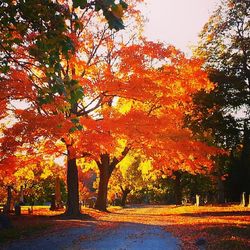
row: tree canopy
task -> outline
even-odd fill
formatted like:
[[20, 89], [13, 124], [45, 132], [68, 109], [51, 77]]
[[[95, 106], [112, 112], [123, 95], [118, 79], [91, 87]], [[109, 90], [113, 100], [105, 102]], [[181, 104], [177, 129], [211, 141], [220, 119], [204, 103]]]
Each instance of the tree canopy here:
[[[28, 1], [7, 1], [2, 4], [6, 11], [2, 24], [6, 29], [5, 34], [9, 33], [2, 43], [2, 67], [4, 74], [1, 74], [1, 94], [2, 116], [6, 119], [12, 119], [12, 125], [3, 127], [1, 168], [11, 157], [27, 147], [27, 154], [37, 155], [39, 143], [43, 143], [44, 154], [52, 154], [56, 157], [62, 156], [66, 157], [67, 173], [67, 189], [68, 193], [66, 214], [73, 216], [80, 215], [77, 159], [87, 158], [96, 162], [101, 175], [99, 191], [103, 193], [98, 197], [96, 209], [105, 210], [106, 205], [108, 181], [117, 164], [123, 160], [131, 149], [136, 150], [149, 159], [154, 167], [168, 174], [180, 170], [196, 173], [204, 173], [212, 168], [212, 156], [220, 151], [216, 148], [207, 145], [195, 137], [191, 130], [184, 127], [184, 118], [193, 104], [192, 95], [201, 90], [208, 92], [214, 88], [202, 66], [202, 60], [193, 58], [188, 59], [179, 51], [172, 46], [148, 41], [141, 35], [142, 19], [136, 5], [141, 1], [131, 0], [126, 4], [122, 1], [87, 1], [60, 2], [48, 1], [42, 2], [36, 1], [27, 7]], [[130, 26], [118, 32], [123, 27], [121, 17], [124, 22], [130, 20]], [[125, 9], [127, 14], [122, 16]], [[98, 11], [102, 9], [103, 15]]]

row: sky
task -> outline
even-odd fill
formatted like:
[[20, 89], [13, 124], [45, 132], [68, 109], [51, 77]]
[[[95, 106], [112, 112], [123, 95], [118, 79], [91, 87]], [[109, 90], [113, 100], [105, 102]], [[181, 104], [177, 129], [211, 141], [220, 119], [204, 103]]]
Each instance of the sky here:
[[197, 43], [198, 35], [201, 30], [203, 26], [208, 20], [209, 17], [215, 9], [220, 0], [147, 0], [147, 5], [143, 8], [143, 12], [148, 19], [148, 23], [146, 23], [145, 34], [150, 40], [157, 41], [159, 40], [167, 43], [175, 45], [176, 47], [191, 56], [191, 51], [190, 46]]

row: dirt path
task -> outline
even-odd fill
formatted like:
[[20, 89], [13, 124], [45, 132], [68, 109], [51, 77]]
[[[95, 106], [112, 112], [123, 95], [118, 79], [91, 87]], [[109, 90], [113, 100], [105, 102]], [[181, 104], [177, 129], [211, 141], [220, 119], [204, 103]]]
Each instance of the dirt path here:
[[161, 212], [162, 207], [145, 206], [147, 207], [136, 207], [120, 210], [115, 213], [111, 213], [101, 217], [99, 221], [88, 221], [85, 227], [73, 228], [34, 239], [28, 240], [17, 241], [4, 248], [10, 250], [29, 250], [42, 249], [46, 250], [55, 249], [70, 250], [68, 249], [109, 250], [135, 250], [139, 249], [148, 250], [164, 250], [175, 250], [180, 249], [180, 244], [179, 240], [171, 236], [171, 234], [165, 231], [162, 226], [163, 226]]

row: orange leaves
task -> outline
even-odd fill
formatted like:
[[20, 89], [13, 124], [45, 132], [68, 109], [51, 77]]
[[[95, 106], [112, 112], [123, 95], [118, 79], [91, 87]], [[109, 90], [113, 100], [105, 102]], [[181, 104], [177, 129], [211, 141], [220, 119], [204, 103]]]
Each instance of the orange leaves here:
[[[105, 28], [94, 12], [89, 11], [82, 21], [85, 28], [78, 34], [71, 31], [66, 34], [75, 43], [75, 51], [68, 60], [62, 59], [57, 69], [50, 68], [46, 65], [40, 66], [38, 76], [43, 76], [31, 81], [27, 74], [14, 69], [6, 80], [9, 85], [4, 92], [4, 96], [23, 100], [28, 99], [30, 104], [26, 110], [15, 110], [15, 114], [18, 119], [18, 123], [14, 125], [11, 131], [6, 131], [5, 145], [13, 149], [25, 142], [33, 143], [42, 138], [53, 140], [45, 144], [44, 151], [61, 151], [53, 142], [62, 139], [69, 148], [70, 157], [81, 157], [86, 154], [97, 159], [101, 153], [115, 154], [120, 139], [124, 139], [132, 147], [141, 150], [144, 154], [155, 159], [155, 163], [160, 167], [167, 165], [173, 168], [184, 168], [194, 172], [195, 165], [206, 165], [205, 156], [212, 154], [209, 150], [193, 142], [192, 134], [187, 129], [183, 129], [183, 118], [191, 102], [192, 94], [201, 89], [208, 91], [212, 88], [212, 84], [207, 80], [206, 75], [201, 69], [201, 62], [193, 59], [186, 59], [183, 53], [171, 46], [166, 47], [162, 44], [148, 41], [137, 38], [127, 45], [124, 37], [118, 37], [110, 31]], [[113, 10], [115, 15], [122, 16], [122, 10], [118, 4], [117, 9]], [[37, 96], [48, 97], [42, 105], [37, 100]], [[29, 39], [36, 36], [36, 34], [30, 34]], [[55, 88], [59, 91], [54, 93], [51, 88]], [[132, 14], [133, 10], [130, 6], [128, 11]], [[200, 156], [193, 152], [198, 151]]]
[[26, 99], [31, 100], [35, 97], [34, 92], [32, 89], [32, 83], [27, 74], [23, 71], [15, 69], [11, 70], [10, 70], [9, 74], [5, 76], [5, 78], [1, 80], [1, 89], [0, 91], [2, 98], [6, 98], [6, 100], [10, 98], [13, 100], [17, 99], [22, 100]]
[[207, 90], [211, 89], [212, 85], [208, 80], [205, 73], [200, 69], [201, 62], [197, 60], [189, 60], [184, 58], [183, 54], [172, 47], [164, 48], [162, 44], [157, 44], [145, 41], [140, 45], [135, 45], [124, 47], [120, 50], [118, 54], [121, 60], [117, 74], [105, 75], [106, 78], [102, 90], [103, 90], [124, 98], [133, 99], [140, 101], [148, 101], [152, 102], [157, 100], [160, 104], [172, 106], [180, 105], [181, 106], [191, 102], [191, 94], [202, 88]]

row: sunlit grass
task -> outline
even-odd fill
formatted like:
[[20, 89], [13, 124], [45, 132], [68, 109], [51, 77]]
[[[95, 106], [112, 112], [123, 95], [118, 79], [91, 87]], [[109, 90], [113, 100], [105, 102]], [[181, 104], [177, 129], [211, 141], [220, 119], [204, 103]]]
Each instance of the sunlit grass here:
[[193, 206], [173, 207], [166, 211], [165, 215], [172, 215], [169, 221], [169, 225], [166, 226], [166, 230], [171, 232], [182, 240], [184, 249], [195, 249], [195, 241], [200, 238], [204, 238], [207, 243], [207, 249], [212, 250], [241, 250], [250, 249], [250, 209], [236, 205], [230, 206], [203, 206], [197, 207]]

